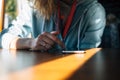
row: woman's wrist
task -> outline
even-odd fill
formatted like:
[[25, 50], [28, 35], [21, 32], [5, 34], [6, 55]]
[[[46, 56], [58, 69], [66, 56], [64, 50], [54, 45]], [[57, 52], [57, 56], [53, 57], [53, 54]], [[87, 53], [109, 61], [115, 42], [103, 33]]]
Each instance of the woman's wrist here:
[[11, 43], [10, 45], [10, 49], [28, 49], [32, 48], [33, 40], [35, 39], [29, 38], [15, 38]]
[[29, 49], [33, 49], [36, 43], [34, 42], [36, 42], [35, 39], [31, 38], [29, 38], [26, 43], [27, 44]]
[[9, 45], [9, 49], [17, 49], [17, 44], [16, 44], [19, 39], [19, 37], [18, 37], [14, 39], [13, 39]]

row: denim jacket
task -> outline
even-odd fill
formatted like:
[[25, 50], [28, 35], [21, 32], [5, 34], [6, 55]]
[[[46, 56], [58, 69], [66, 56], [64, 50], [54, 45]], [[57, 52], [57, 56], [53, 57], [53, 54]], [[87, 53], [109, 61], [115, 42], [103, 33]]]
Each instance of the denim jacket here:
[[[105, 17], [105, 13], [104, 9], [100, 3], [99, 4], [97, 0], [81, 0], [77, 5], [75, 13], [71, 24], [68, 32], [64, 39], [62, 37], [60, 33], [58, 36], [58, 38], [63, 41], [68, 51], [69, 50], [79, 50], [84, 49], [95, 48], [99, 46], [101, 42], [101, 39], [105, 25], [106, 20]], [[37, 13], [37, 11], [30, 7], [28, 6], [30, 5], [26, 4], [25, 3], [24, 8], [20, 14], [15, 21], [12, 22], [12, 24], [10, 24], [9, 28], [3, 30], [0, 35], [0, 44], [2, 48], [9, 48], [9, 45], [12, 40], [17, 37], [25, 38], [28, 37], [29, 34], [31, 34], [33, 38], [35, 38], [40, 34], [43, 32], [48, 32], [55, 31], [55, 23], [54, 18], [55, 17], [51, 16], [50, 20], [44, 20], [46, 19], [42, 16], [38, 16]], [[59, 49], [59, 47], [56, 43], [56, 46], [54, 46], [54, 49]]]

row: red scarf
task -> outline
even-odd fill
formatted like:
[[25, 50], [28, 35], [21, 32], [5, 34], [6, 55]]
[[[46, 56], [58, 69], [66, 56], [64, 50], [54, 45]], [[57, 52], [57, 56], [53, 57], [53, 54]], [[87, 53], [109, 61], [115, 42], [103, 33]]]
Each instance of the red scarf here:
[[[64, 30], [62, 36], [64, 39], [65, 37], [66, 36], [70, 26], [72, 22], [73, 17], [75, 12], [77, 1], [78, 0], [74, 0], [74, 3], [73, 3], [69, 14], [65, 23]], [[60, 8], [60, 3], [59, 1], [58, 8], [58, 15], [59, 21], [58, 19], [59, 22], [57, 23], [60, 23], [60, 19], [64, 16], [61, 15]], [[60, 24], [58, 26], [60, 29]]]

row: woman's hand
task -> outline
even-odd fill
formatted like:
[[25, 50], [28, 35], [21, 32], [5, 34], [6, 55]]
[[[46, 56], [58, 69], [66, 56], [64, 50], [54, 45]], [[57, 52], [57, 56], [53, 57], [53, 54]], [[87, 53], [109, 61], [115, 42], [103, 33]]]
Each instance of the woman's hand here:
[[53, 47], [54, 44], [56, 43], [63, 48], [65, 48], [65, 46], [62, 41], [60, 41], [56, 36], [60, 33], [56, 31], [54, 31], [50, 33], [46, 32], [44, 32], [41, 34], [36, 38], [32, 40], [31, 45], [31, 50], [40, 50], [45, 51]]

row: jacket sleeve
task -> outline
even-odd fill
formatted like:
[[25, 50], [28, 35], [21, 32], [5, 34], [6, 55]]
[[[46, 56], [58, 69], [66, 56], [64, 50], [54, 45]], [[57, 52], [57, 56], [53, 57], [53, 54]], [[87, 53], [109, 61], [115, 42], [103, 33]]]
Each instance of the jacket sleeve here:
[[96, 4], [90, 8], [85, 15], [84, 21], [85, 21], [82, 26], [86, 27], [82, 32], [84, 33], [80, 33], [84, 35], [81, 37], [80, 45], [79, 43], [80, 46], [80, 49], [84, 49], [95, 48], [99, 46], [101, 42], [101, 38], [105, 27], [106, 20], [105, 15], [105, 11], [103, 7], [99, 4]]
[[3, 30], [0, 35], [0, 47], [3, 48], [7, 48], [8, 50], [11, 41], [15, 38], [18, 37], [23, 37], [21, 38], [26, 37], [27, 37], [30, 32], [31, 32], [32, 20], [32, 8], [30, 8], [28, 4], [27, 5], [27, 1], [26, 4], [23, 5], [23, 8], [16, 19], [17, 20], [14, 20], [11, 24], [10, 23], [8, 28]]

